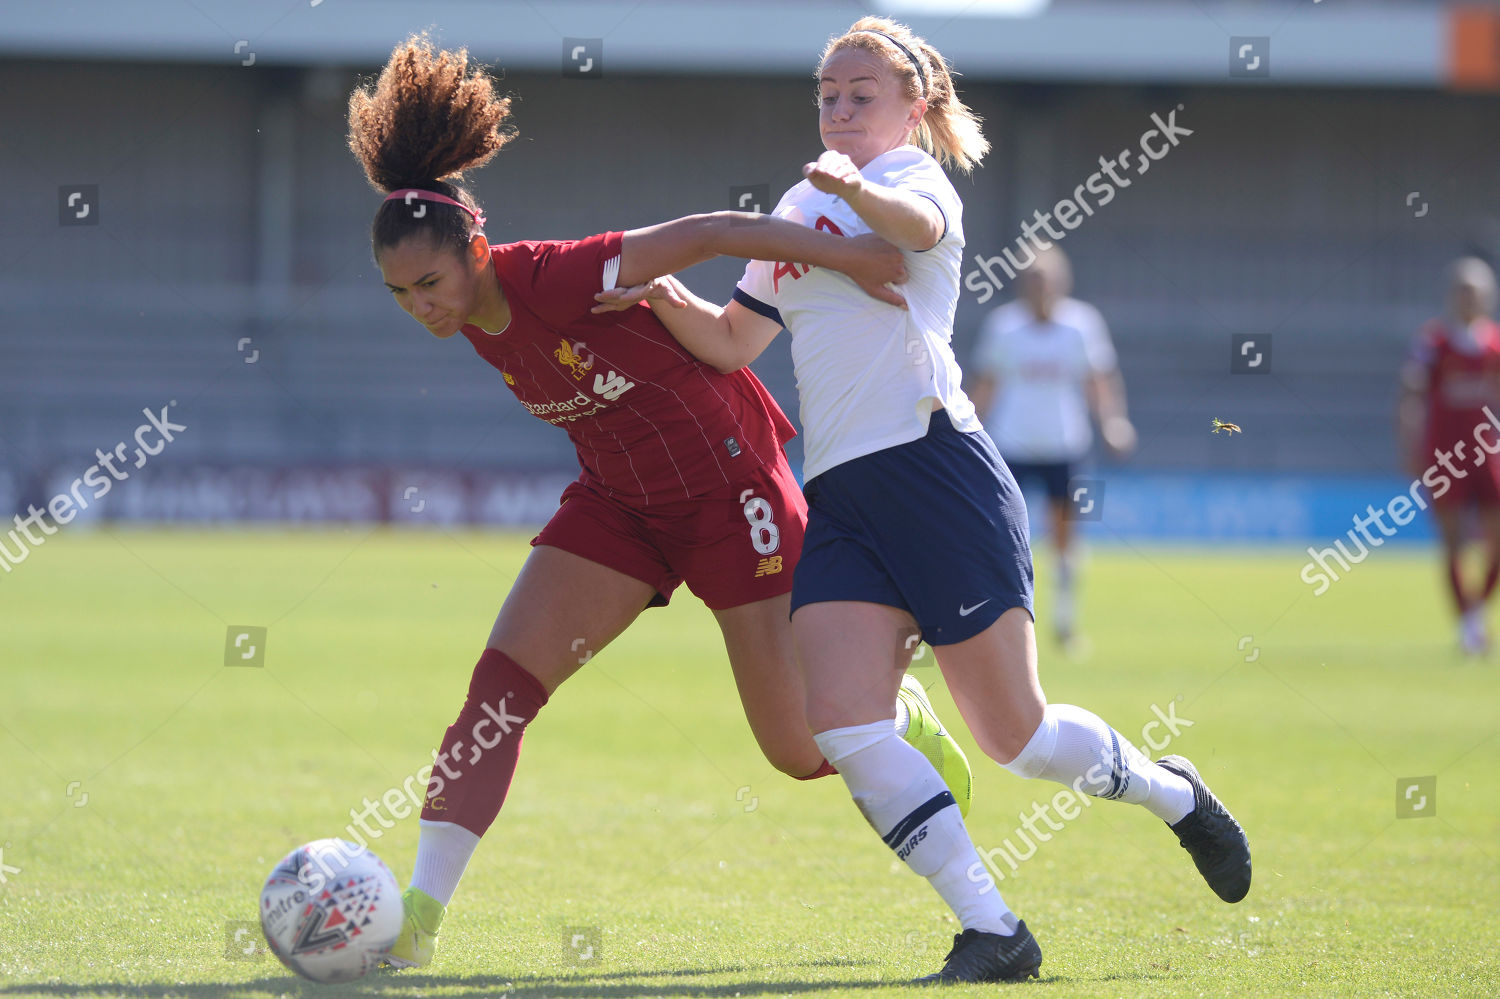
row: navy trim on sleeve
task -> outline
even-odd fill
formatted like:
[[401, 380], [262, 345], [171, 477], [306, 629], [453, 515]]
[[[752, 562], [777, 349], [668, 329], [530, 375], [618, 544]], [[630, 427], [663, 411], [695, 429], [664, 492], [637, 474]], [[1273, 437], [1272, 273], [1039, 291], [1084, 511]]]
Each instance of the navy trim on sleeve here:
[[913, 191], [912, 193], [931, 201], [938, 208], [943, 220], [943, 230], [937, 242], [925, 250], [918, 250], [912, 252], [927, 252], [936, 248], [949, 233], [950, 225], [942, 206], [934, 196], [924, 192]]
[[779, 312], [776, 308], [758, 300], [741, 289], [737, 287], [732, 296], [732, 300], [766, 318], [773, 320], [781, 326], [785, 327]]

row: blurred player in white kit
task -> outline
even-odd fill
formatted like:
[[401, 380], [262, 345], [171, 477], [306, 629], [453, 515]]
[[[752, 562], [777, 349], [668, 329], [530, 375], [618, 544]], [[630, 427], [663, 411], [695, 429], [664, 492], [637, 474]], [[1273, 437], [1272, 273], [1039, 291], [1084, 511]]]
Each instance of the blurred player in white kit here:
[[1037, 481], [1046, 491], [1049, 527], [1055, 550], [1057, 573], [1052, 618], [1059, 642], [1067, 649], [1075, 648], [1077, 554], [1073, 536], [1069, 484], [1079, 473], [1094, 443], [1090, 415], [1099, 423], [1102, 441], [1112, 457], [1123, 458], [1134, 450], [1137, 434], [1127, 415], [1124, 385], [1106, 324], [1096, 307], [1071, 297], [1072, 273], [1067, 256], [1054, 245], [1037, 253], [1035, 263], [1017, 277], [1018, 298], [993, 310], [985, 319], [968, 372], [973, 382], [968, 395], [1019, 484]]

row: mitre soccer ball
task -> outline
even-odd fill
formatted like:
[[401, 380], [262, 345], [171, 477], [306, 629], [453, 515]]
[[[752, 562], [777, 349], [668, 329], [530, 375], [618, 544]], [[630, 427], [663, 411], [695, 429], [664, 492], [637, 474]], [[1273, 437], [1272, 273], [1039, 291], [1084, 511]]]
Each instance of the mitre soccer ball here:
[[269, 947], [290, 970], [320, 984], [355, 980], [372, 970], [399, 935], [404, 917], [398, 881], [384, 863], [367, 849], [340, 839], [321, 839], [306, 844], [289, 853], [271, 870], [260, 896], [260, 922]]

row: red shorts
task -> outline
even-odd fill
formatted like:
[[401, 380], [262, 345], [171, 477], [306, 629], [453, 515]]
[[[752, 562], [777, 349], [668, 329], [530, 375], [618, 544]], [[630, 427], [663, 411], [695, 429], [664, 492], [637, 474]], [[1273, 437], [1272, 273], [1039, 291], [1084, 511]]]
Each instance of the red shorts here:
[[560, 508], [531, 544], [556, 547], [645, 582], [657, 590], [654, 606], [665, 605], [676, 587], [683, 582], [711, 609], [720, 610], [768, 599], [791, 591], [793, 572], [802, 547], [808, 506], [783, 454], [774, 464], [763, 466], [732, 486], [691, 500], [635, 509], [579, 481], [564, 490]]
[[1444, 473], [1451, 483], [1449, 487], [1442, 495], [1433, 497], [1434, 506], [1445, 509], [1453, 509], [1473, 507], [1492, 508], [1500, 505], [1500, 469], [1500, 455], [1487, 460], [1484, 466], [1475, 467], [1467, 462], [1467, 475], [1461, 478]]

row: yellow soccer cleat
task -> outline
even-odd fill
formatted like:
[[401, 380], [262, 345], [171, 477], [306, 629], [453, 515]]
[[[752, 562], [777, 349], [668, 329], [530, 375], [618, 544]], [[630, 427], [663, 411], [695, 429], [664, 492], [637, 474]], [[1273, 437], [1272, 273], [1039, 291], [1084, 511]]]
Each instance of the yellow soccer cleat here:
[[906, 705], [910, 720], [903, 738], [924, 755], [938, 772], [953, 795], [962, 815], [967, 816], [972, 798], [972, 773], [967, 758], [956, 742], [944, 729], [927, 697], [921, 682], [908, 673], [903, 678], [897, 697]]
[[438, 932], [445, 913], [445, 907], [435, 899], [418, 889], [409, 886], [402, 895], [404, 918], [401, 933], [384, 958], [384, 966], [395, 969], [428, 966], [434, 957]]

